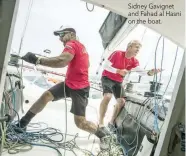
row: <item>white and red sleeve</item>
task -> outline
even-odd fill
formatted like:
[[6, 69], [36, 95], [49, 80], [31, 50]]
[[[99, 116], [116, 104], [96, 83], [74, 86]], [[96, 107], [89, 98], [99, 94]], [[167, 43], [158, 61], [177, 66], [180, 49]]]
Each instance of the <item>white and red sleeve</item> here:
[[76, 53], [76, 47], [74, 43], [72, 42], [67, 42], [64, 48], [63, 52], [68, 52], [72, 54], [73, 55], [77, 54]]

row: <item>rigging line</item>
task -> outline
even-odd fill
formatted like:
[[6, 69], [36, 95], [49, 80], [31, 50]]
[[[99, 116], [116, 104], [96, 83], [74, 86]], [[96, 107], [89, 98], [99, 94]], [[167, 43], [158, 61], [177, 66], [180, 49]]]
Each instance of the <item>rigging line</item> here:
[[[145, 70], [146, 68], [149, 63], [149, 61], [152, 59], [148, 59], [148, 60], [144, 68]], [[158, 37], [158, 41], [157, 44], [162, 36], [161, 34], [159, 38]]]
[[[175, 58], [174, 61], [172, 68], [171, 74], [168, 82], [165, 90], [162, 96], [163, 98], [170, 84], [171, 78], [172, 80], [172, 75], [174, 70], [175, 62], [176, 64], [178, 50], [178, 46], [177, 45], [175, 57], [173, 58]], [[162, 128], [165, 122], [163, 122], [163, 124], [162, 124], [160, 129], [162, 129]], [[184, 50], [184, 52], [185, 52], [185, 51]], [[164, 107], [164, 106], [163, 105], [163, 107]]]
[[[162, 35], [159, 38], [155, 49], [155, 53], [154, 54], [155, 57], [154, 57], [154, 67], [156, 72], [156, 59], [157, 59], [157, 50], [159, 45], [159, 43], [162, 37]], [[153, 76], [153, 83], [155, 80], [156, 79], [156, 83], [157, 83], [157, 74], [156, 74]], [[164, 40], [163, 40], [163, 44], [164, 44]], [[163, 45], [163, 48], [164, 48], [164, 45]], [[162, 63], [163, 61], [161, 62]], [[155, 88], [156, 88], [156, 85]], [[165, 50], [163, 49], [163, 50]], [[163, 65], [161, 64], [161, 65]], [[162, 56], [163, 56], [163, 55]]]
[[175, 56], [174, 63], [173, 64], [171, 73], [168, 83], [164, 92], [163, 95], [164, 96], [169, 86], [170, 82], [171, 81], [174, 69], [177, 58], [177, 55], [179, 47], [177, 45]]
[[23, 30], [20, 43], [18, 53], [19, 56], [22, 48], [23, 42], [23, 41], [25, 34], [28, 23], [30, 16], [31, 11], [33, 4], [33, 0], [30, 0], [28, 8], [27, 16], [25, 21], [25, 25]]
[[142, 36], [141, 41], [142, 42], [147, 31], [147, 29], [146, 27]]
[[[157, 74], [155, 74], [153, 78], [153, 82], [155, 82], [155, 88], [154, 103], [155, 104], [154, 107], [155, 116], [154, 121], [154, 128], [155, 132], [159, 133], [160, 131], [158, 123], [158, 116], [159, 108], [158, 110], [159, 105], [158, 107], [157, 96], [156, 97], [157, 93], [157, 90], [156, 92], [157, 84]], [[155, 70], [156, 72], [157, 66], [156, 68], [157, 62], [157, 51], [159, 44], [160, 41], [162, 37], [162, 35], [161, 35], [158, 40], [155, 51], [154, 64]], [[163, 39], [163, 43], [164, 45], [164, 41]], [[163, 47], [164, 49], [164, 46]]]
[[86, 1], [86, 7], [89, 12], [95, 11], [94, 10], [94, 4], [92, 4], [92, 9], [89, 9], [88, 7], [88, 3]]
[[30, 2], [28, 8], [27, 16], [25, 22], [25, 24], [22, 36], [24, 36], [24, 34], [25, 34], [28, 23], [30, 16], [33, 3], [33, 0], [30, 0]]
[[[66, 87], [65, 83], [66, 85], [66, 79], [65, 77], [64, 84], [64, 88], [63, 88], [65, 100], [65, 131], [64, 142], [66, 142], [68, 129], [67, 130], [68, 126], [67, 128], [68, 124], [67, 122], [68, 122], [67, 108], [67, 99], [66, 90], [65, 85]], [[64, 156], [66, 155], [66, 149], [64, 149]]]
[[[162, 53], [161, 66], [161, 70], [162, 71], [163, 64], [164, 56], [164, 36], [163, 38], [163, 42]], [[162, 74], [162, 72], [161, 72], [160, 72], [159, 84], [161, 82]]]

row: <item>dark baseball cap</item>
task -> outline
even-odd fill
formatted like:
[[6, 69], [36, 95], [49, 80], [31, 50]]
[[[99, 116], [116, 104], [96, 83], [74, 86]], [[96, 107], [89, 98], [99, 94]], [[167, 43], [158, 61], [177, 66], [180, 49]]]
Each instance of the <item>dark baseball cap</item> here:
[[75, 29], [71, 27], [67, 26], [61, 26], [58, 30], [54, 31], [54, 35], [57, 36], [58, 36], [63, 33], [66, 32], [71, 32], [76, 33]]

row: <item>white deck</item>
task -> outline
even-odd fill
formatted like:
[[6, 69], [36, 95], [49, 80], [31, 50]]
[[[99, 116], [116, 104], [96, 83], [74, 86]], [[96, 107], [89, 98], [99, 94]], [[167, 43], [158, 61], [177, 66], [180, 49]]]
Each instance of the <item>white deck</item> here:
[[[56, 102], [49, 102], [47, 106], [41, 113], [37, 114], [32, 121], [34, 123], [38, 122], [42, 122], [47, 123], [49, 127], [60, 129], [63, 134], [65, 131], [65, 103], [64, 99]], [[88, 139], [89, 133], [88, 133], [77, 128], [74, 122], [74, 118], [72, 113], [70, 113], [71, 103], [72, 102], [68, 101], [67, 108], [68, 109], [67, 114], [67, 133], [72, 135], [76, 135], [78, 133], [80, 137], [86, 137], [84, 138], [77, 138], [76, 142], [79, 147], [85, 149], [92, 151], [91, 150], [93, 147], [93, 153], [95, 154], [99, 152], [99, 139], [98, 139], [93, 135], [92, 134], [88, 141]], [[47, 147], [38, 147], [34, 146], [33, 149], [27, 152], [23, 152], [14, 155], [23, 156], [21, 155], [28, 156], [39, 155], [39, 154], [47, 156], [57, 156], [58, 154], [56, 151]], [[97, 114], [101, 99], [96, 100], [90, 99], [89, 104], [87, 108], [87, 119], [94, 122], [95, 123], [97, 123], [98, 119]], [[28, 104], [24, 104], [24, 108], [25, 112], [26, 114], [26, 112], [37, 98], [41, 95], [42, 91], [42, 90], [38, 91], [37, 89], [31, 88], [34, 89], [35, 94], [30, 94], [29, 90], [25, 90], [25, 100], [28, 99], [29, 103]], [[110, 118], [112, 110], [111, 110], [113, 102], [112, 102], [107, 113], [105, 121], [106, 121], [106, 124]], [[66, 155], [69, 156], [73, 156], [75, 155], [71, 152], [66, 151]], [[67, 141], [73, 139], [73, 137], [71, 137], [67, 136]], [[62, 155], [64, 155], [64, 150], [62, 149], [58, 149], [61, 151]], [[5, 153], [4, 152], [3, 156], [8, 156], [11, 154]], [[84, 155], [80, 152], [81, 153], [76, 153], [77, 155], [82, 156]], [[93, 144], [94, 138], [96, 143]], [[23, 116], [22, 112], [19, 116]]]

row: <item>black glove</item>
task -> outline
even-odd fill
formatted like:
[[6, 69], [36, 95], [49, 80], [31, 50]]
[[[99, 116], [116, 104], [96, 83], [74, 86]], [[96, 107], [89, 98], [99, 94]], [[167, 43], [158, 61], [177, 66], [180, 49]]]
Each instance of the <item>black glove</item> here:
[[32, 64], [36, 64], [36, 63], [38, 59], [38, 57], [34, 56], [36, 55], [30, 52], [29, 52], [21, 58], [23, 59], [23, 60], [27, 62]]

